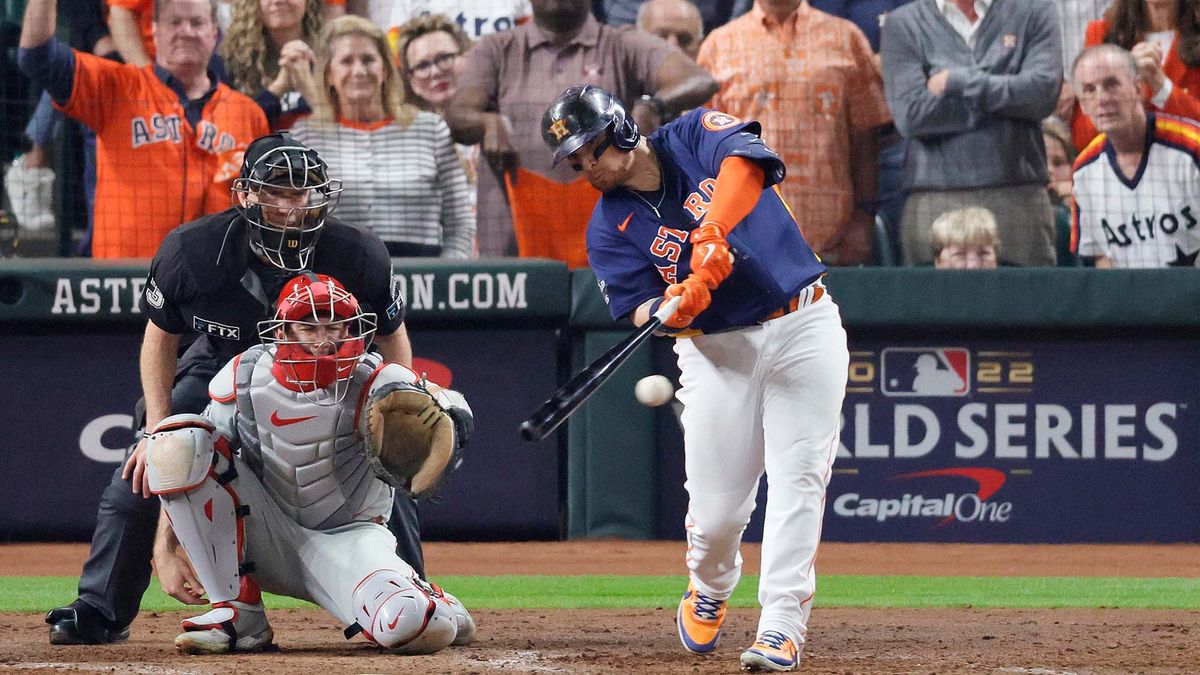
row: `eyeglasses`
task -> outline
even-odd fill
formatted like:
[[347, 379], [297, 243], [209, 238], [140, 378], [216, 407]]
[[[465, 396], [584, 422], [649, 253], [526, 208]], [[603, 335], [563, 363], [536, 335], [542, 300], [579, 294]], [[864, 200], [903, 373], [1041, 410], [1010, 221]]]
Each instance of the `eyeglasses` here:
[[447, 70], [452, 66], [454, 61], [459, 55], [459, 53], [446, 52], [435, 55], [432, 59], [420, 61], [410, 65], [409, 71], [412, 75], [420, 77], [429, 77], [432, 73], [434, 67], [441, 71]]

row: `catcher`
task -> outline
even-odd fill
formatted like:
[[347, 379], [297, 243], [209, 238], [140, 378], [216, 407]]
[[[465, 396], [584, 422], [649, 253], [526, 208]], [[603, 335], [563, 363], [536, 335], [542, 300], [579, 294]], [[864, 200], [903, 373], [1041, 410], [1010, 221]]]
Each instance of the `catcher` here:
[[165, 418], [148, 438], [147, 469], [151, 490], [161, 498], [175, 535], [187, 553], [213, 609], [183, 622], [184, 631], [174, 641], [182, 652], [208, 654], [264, 649], [274, 638], [260, 596], [260, 589], [317, 603], [345, 625], [347, 638], [361, 631], [369, 641], [401, 653], [426, 653], [472, 641], [476, 624], [456, 598], [419, 578], [410, 565], [396, 555], [394, 537], [385, 526], [395, 488], [404, 489], [415, 497], [432, 495], [457, 463], [473, 426], [471, 410], [461, 394], [426, 383], [408, 369], [367, 352], [375, 329], [375, 315], [362, 312], [356, 299], [332, 277], [306, 273], [287, 282], [279, 298], [274, 318], [258, 325], [263, 344], [248, 349], [228, 363], [209, 384], [211, 402], [203, 415], [183, 414]]

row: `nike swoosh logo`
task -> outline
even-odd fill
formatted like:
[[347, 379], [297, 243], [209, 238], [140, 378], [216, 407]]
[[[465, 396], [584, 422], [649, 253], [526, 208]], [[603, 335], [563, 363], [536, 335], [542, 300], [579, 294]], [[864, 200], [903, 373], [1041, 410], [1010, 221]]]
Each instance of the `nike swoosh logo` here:
[[617, 228], [619, 232], [624, 232], [628, 226], [634, 214], [631, 212], [621, 224]]
[[403, 613], [403, 608], [400, 612], [391, 622], [389, 622], [387, 626], [388, 630], [394, 630], [397, 624]]
[[715, 250], [715, 244], [710, 243], [706, 245], [707, 247], [707, 251], [704, 257], [701, 262], [701, 267], [707, 264], [708, 261]]
[[270, 418], [271, 423], [276, 426], [284, 426], [298, 423], [318, 417], [316, 415], [303, 417], [291, 418], [284, 418], [279, 416], [278, 411], [274, 411]]

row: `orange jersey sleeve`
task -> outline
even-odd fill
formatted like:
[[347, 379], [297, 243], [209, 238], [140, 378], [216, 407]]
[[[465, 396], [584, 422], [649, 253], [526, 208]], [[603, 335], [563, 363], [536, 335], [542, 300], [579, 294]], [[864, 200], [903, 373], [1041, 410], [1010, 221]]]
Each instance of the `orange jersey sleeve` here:
[[97, 182], [94, 215], [93, 256], [97, 258], [147, 258], [153, 256], [166, 233], [182, 223], [230, 207], [230, 189], [246, 145], [255, 138], [269, 132], [264, 113], [253, 100], [219, 83], [207, 101], [196, 124], [189, 122], [180, 97], [157, 77], [152, 66], [140, 68], [118, 64], [84, 54], [77, 54], [76, 81], [64, 111], [93, 127], [97, 135]]

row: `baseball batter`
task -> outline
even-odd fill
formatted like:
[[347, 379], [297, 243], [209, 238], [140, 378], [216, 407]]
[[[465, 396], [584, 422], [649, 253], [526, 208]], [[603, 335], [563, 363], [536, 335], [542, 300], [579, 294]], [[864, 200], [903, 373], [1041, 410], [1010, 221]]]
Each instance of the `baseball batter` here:
[[689, 506], [685, 524], [690, 582], [677, 611], [678, 634], [687, 651], [706, 654], [717, 647], [728, 599], [741, 577], [740, 536], [754, 511], [758, 482], [766, 471], [769, 482], [763, 542], [759, 601], [762, 608], [755, 642], [739, 656], [746, 670], [790, 671], [798, 666], [815, 588], [813, 565], [820, 534], [825, 493], [838, 442], [839, 418], [847, 376], [848, 354], [839, 311], [820, 281], [825, 270], [801, 235], [797, 223], [773, 187], [784, 178], [784, 163], [760, 139], [760, 126], [717, 111], [697, 108], [645, 138], [614, 96], [592, 85], [567, 89], [545, 113], [542, 132], [557, 161], [567, 161], [603, 193], [586, 231], [589, 259], [614, 319], [627, 316], [640, 326], [667, 297], [683, 296], [679, 311], [665, 323], [674, 334], [679, 367]]
[[[375, 332], [375, 314], [363, 313], [356, 299], [332, 277], [307, 273], [290, 280], [280, 295], [275, 317], [258, 325], [264, 345], [252, 347], [229, 362], [211, 381], [208, 392], [212, 400], [204, 415], [184, 414], [164, 418], [149, 438], [146, 471], [152, 492], [158, 495], [212, 605], [211, 612], [186, 620], [174, 644], [186, 654], [258, 650], [270, 644], [273, 636], [260, 596], [260, 588], [317, 603], [349, 628], [348, 637], [361, 630], [370, 641], [403, 653], [431, 653], [452, 643], [469, 644], [476, 628], [469, 614], [454, 597], [421, 580], [411, 566], [395, 554], [396, 541], [386, 527], [394, 490], [377, 475], [366, 447], [368, 409], [398, 391], [411, 391], [419, 379], [411, 370], [365, 351]], [[437, 389], [434, 399], [466, 421], [472, 416], [465, 400], [456, 391]]]

